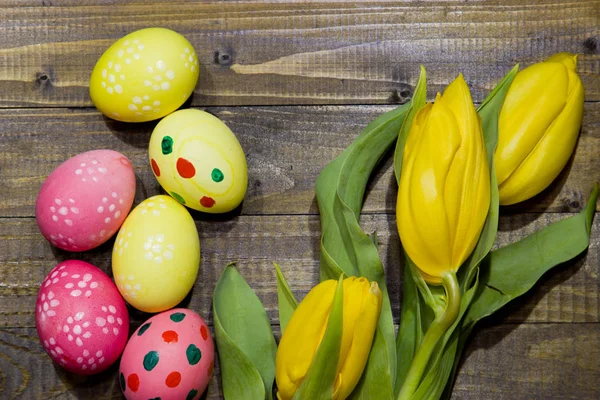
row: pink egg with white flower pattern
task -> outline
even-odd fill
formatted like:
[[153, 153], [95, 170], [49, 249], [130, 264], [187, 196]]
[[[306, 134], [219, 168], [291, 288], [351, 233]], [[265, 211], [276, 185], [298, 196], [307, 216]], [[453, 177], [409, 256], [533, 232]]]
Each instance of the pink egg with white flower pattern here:
[[213, 371], [214, 361], [214, 345], [208, 326], [198, 314], [188, 309], [179, 308], [163, 312], [152, 317], [139, 327], [129, 340], [121, 357], [119, 379], [121, 389], [128, 400], [147, 399], [152, 398], [198, 400], [202, 395], [208, 385]]
[[36, 201], [36, 221], [43, 236], [55, 246], [68, 251], [84, 251], [97, 247], [109, 239], [120, 227], [130, 210], [135, 196], [135, 175], [130, 161], [121, 153], [111, 150], [94, 150], [74, 156], [62, 163], [48, 176], [41, 188]]
[[42, 345], [53, 361], [65, 369], [76, 374], [91, 375], [105, 370], [119, 358], [126, 344], [129, 331], [129, 317], [125, 303], [109, 276], [95, 266], [80, 260], [69, 260], [59, 264], [51, 270], [41, 285], [36, 304], [36, 327]]

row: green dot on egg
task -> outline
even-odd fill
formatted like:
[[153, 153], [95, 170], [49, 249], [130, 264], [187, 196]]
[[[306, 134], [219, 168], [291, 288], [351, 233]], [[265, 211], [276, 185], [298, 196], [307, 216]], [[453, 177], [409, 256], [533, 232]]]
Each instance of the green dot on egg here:
[[138, 331], [137, 335], [139, 336], [143, 335], [146, 331], [146, 330], [150, 328], [151, 324], [151, 322], [150, 322], [141, 326], [139, 330]]
[[198, 390], [195, 389], [191, 389], [188, 393], [186, 397], [186, 400], [193, 400], [198, 393]]
[[220, 169], [216, 168], [214, 168], [211, 173], [211, 177], [213, 181], [218, 183], [219, 182], [223, 181], [224, 177], [224, 175]]
[[119, 380], [122, 391], [125, 392], [126, 388], [126, 384], [125, 379], [123, 373], [120, 373], [119, 376]]
[[173, 152], [173, 139], [169, 136], [164, 136], [161, 142], [161, 147], [163, 155], [167, 155]]
[[186, 356], [189, 364], [191, 365], [195, 365], [201, 360], [202, 356], [201, 350], [196, 346], [194, 344], [190, 344], [186, 350]]
[[175, 192], [171, 191], [170, 193], [172, 197], [176, 199], [179, 202], [184, 205], [186, 204], [185, 199], [180, 195]]
[[184, 313], [174, 313], [170, 315], [170, 318], [172, 321], [177, 323], [183, 321], [183, 320], [186, 316], [186, 314]]
[[159, 360], [159, 353], [156, 351], [150, 351], [144, 356], [143, 363], [144, 368], [146, 371], [150, 371], [158, 364]]

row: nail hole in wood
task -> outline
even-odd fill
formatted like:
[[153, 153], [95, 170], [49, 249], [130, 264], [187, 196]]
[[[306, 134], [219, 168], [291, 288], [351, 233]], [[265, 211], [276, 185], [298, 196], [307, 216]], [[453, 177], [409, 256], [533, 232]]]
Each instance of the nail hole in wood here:
[[600, 38], [597, 36], [593, 36], [584, 40], [583, 44], [584, 48], [584, 52], [588, 54], [597, 54], [599, 51], [600, 43]]
[[222, 66], [227, 66], [231, 65], [233, 61], [233, 57], [230, 51], [224, 50], [218, 50], [215, 52], [214, 59], [215, 63], [216, 63]]

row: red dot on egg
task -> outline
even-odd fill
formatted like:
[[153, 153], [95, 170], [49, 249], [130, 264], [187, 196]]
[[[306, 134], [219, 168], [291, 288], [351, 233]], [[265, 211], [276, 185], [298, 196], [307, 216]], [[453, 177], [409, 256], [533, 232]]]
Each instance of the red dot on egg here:
[[208, 338], [208, 331], [205, 325], [202, 325], [200, 329], [200, 331], [202, 338], [206, 341]]
[[181, 380], [181, 375], [179, 372], [175, 371], [170, 373], [167, 377], [165, 381], [165, 383], [169, 388], [173, 388], [176, 387], [180, 384]]
[[167, 343], [176, 343], [178, 340], [178, 335], [175, 331], [169, 330], [170, 331], [165, 331], [162, 335], [163, 340]]
[[137, 392], [139, 388], [139, 379], [138, 375], [134, 373], [134, 374], [129, 375], [129, 377], [127, 379], [127, 385], [133, 392]]
[[176, 166], [178, 172], [181, 177], [186, 178], [192, 178], [195, 174], [195, 168], [193, 164], [189, 161], [183, 158], [179, 158], [177, 161]]
[[208, 369], [207, 370], [207, 375], [210, 377], [212, 375], [214, 368], [214, 361], [211, 361]]
[[151, 159], [151, 164], [153, 172], [154, 172], [155, 176], [160, 177], [160, 169], [157, 163], [154, 159]]
[[120, 157], [119, 161], [124, 165], [127, 166], [131, 166], [131, 164], [129, 160], [125, 157]]
[[200, 200], [200, 204], [204, 207], [209, 208], [213, 207], [215, 203], [215, 200], [212, 198], [207, 196], [203, 196]]

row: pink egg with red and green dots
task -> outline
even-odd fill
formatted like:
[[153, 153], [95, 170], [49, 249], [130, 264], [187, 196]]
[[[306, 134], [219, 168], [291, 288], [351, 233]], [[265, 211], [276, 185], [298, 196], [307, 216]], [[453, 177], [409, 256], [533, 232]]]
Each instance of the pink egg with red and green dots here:
[[136, 183], [135, 176], [131, 163], [123, 154], [112, 150], [93, 150], [75, 156], [63, 162], [50, 174], [43, 184], [37, 197], [35, 214], [38, 227], [45, 238], [55, 246], [68, 251], [85, 251], [96, 247], [107, 241], [120, 227], [130, 210], [134, 200]]
[[64, 369], [77, 374], [88, 375], [104, 371], [119, 358], [126, 344], [129, 332], [129, 317], [125, 303], [115, 285], [108, 275], [95, 266], [81, 260], [68, 260], [57, 265], [48, 274], [42, 283], [36, 302], [36, 328], [43, 347], [53, 360]]
[[218, 118], [206, 112], [195, 109], [187, 109], [174, 112], [160, 121], [153, 131], [149, 145], [149, 155], [152, 171], [164, 190], [181, 203], [190, 208], [209, 213], [224, 213], [234, 209], [240, 205], [245, 195], [248, 183], [247, 165], [244, 152], [238, 140], [231, 130]]
[[139, 327], [131, 337], [122, 355], [119, 374], [119, 382], [125, 397], [129, 400], [159, 398], [163, 400], [174, 399], [196, 400], [200, 398], [207, 387], [214, 369], [214, 345], [208, 326], [198, 314], [188, 309], [179, 308], [163, 312], [152, 317]]

